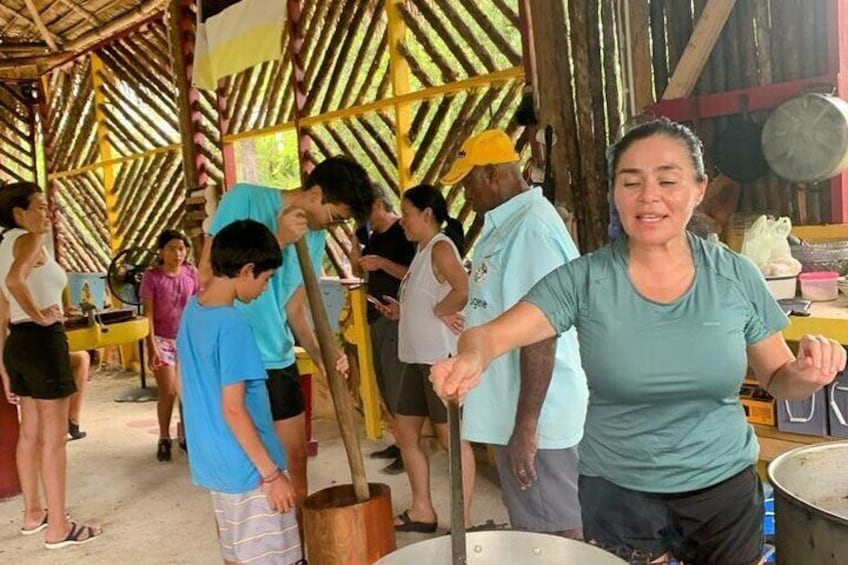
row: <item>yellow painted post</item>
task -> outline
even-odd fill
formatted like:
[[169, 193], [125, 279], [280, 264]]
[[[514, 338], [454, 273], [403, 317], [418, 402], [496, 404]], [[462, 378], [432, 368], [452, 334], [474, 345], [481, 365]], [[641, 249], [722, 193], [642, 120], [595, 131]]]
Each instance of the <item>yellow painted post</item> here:
[[375, 440], [382, 438], [382, 416], [378, 390], [374, 370], [373, 358], [367, 314], [366, 290], [364, 286], [359, 286], [348, 291], [348, 299], [350, 303], [352, 319], [352, 339], [358, 350], [358, 360], [360, 376], [360, 393], [363, 405], [363, 410], [366, 434], [369, 439]]
[[100, 75], [106, 71], [101, 59], [93, 52], [90, 57], [92, 81], [94, 96], [94, 107], [96, 123], [96, 133], [100, 151], [100, 159], [104, 164], [102, 168], [102, 174], [104, 183], [107, 220], [110, 237], [110, 246], [113, 256], [122, 248], [122, 239], [118, 233], [117, 216], [117, 195], [115, 191], [115, 171], [112, 163], [113, 157], [112, 147], [108, 137], [108, 130], [106, 117], [103, 111], [106, 101], [103, 92], [103, 81]]
[[[395, 97], [408, 94], [410, 90], [410, 70], [408, 64], [400, 52], [399, 47], [403, 43], [406, 32], [406, 27], [400, 12], [400, 5], [404, 0], [387, 0], [386, 9], [388, 21], [387, 28], [390, 63], [390, 74], [393, 93]], [[400, 192], [402, 192], [412, 185], [412, 177], [411, 166], [414, 155], [414, 150], [409, 139], [409, 134], [411, 123], [411, 108], [408, 102], [395, 102], [395, 114], [396, 118], [395, 129], [397, 160]]]
[[[103, 111], [106, 101], [103, 91], [103, 80], [101, 75], [106, 73], [101, 59], [94, 53], [90, 53], [90, 66], [94, 99], [94, 106], [96, 126], [96, 134], [100, 152], [100, 159], [103, 163], [102, 172], [104, 187], [108, 232], [109, 230], [111, 256], [114, 257], [122, 248], [122, 238], [118, 232], [117, 201], [117, 195], [115, 187], [115, 167], [113, 163], [113, 155], [112, 146], [108, 136], [107, 118]], [[120, 345], [121, 355], [125, 370], [135, 369], [132, 362], [137, 361], [139, 365], [145, 361], [138, 358], [136, 344]], [[117, 300], [113, 298], [113, 306], [123, 306]]]

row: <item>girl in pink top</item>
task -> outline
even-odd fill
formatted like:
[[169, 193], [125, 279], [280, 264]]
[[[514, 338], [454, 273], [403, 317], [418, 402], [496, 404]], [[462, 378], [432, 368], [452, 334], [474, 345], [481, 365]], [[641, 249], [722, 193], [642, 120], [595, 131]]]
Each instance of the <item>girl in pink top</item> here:
[[[190, 297], [199, 291], [197, 268], [185, 263], [191, 242], [184, 234], [175, 230], [165, 230], [158, 236], [157, 245], [161, 264], [144, 274], [140, 291], [145, 313], [150, 322], [150, 332], [147, 339], [149, 365], [157, 381], [158, 393], [157, 411], [160, 433], [157, 449], [157, 460], [162, 461], [171, 461], [170, 423], [176, 396], [177, 360], [175, 343], [181, 315]], [[185, 435], [181, 421], [178, 426], [178, 441], [181, 448], [186, 451]]]

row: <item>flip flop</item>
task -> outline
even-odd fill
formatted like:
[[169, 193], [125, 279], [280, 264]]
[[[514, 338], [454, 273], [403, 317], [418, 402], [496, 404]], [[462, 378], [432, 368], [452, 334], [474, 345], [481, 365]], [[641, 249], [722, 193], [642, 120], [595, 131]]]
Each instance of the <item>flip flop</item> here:
[[435, 522], [431, 523], [427, 522], [413, 521], [409, 515], [409, 510], [405, 510], [401, 515], [397, 516], [403, 523], [399, 525], [394, 525], [394, 530], [402, 532], [429, 533], [434, 533], [439, 525]]
[[[44, 530], [48, 527], [48, 516], [46, 508], [43, 514], [43, 518], [41, 522], [34, 528], [29, 529], [21, 528], [20, 531], [21, 535], [27, 536], [32, 535]], [[70, 513], [66, 513], [66, 518], [70, 517]]]
[[34, 528], [28, 529], [22, 527], [20, 530], [20, 534], [26, 536], [32, 535], [42, 531], [48, 527], [48, 517], [46, 509], [44, 512], [42, 521]]
[[[53, 542], [49, 542], [45, 541], [44, 546], [47, 549], [58, 549], [75, 545], [81, 545], [97, 539], [103, 533], [101, 529], [76, 523], [72, 521], [70, 531], [64, 540]], [[87, 533], [86, 538], [80, 539], [84, 533]]]

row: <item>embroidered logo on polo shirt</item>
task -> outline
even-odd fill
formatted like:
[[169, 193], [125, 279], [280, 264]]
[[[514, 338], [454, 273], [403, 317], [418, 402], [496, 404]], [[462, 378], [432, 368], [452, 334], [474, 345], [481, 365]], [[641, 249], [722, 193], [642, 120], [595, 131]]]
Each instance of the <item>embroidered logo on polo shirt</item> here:
[[487, 279], [488, 275], [488, 266], [486, 261], [484, 261], [473, 271], [471, 276], [475, 283], [483, 283]]

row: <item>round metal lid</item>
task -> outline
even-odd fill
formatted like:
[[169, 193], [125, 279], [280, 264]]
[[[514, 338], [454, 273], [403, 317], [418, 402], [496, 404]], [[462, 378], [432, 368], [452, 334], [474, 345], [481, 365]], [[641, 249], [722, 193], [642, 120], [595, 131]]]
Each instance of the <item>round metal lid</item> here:
[[815, 93], [807, 93], [786, 102], [773, 111], [763, 127], [762, 136], [763, 153], [770, 167], [780, 176], [788, 180], [798, 182], [814, 182], [833, 176], [848, 163], [848, 103], [836, 97]]

